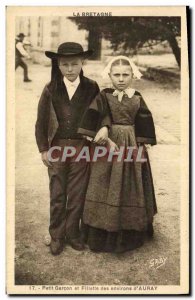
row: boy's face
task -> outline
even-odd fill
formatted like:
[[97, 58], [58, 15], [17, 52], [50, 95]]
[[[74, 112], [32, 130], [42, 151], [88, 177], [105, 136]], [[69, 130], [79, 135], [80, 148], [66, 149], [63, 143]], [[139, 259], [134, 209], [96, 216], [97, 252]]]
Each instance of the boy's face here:
[[132, 79], [132, 71], [130, 66], [126, 65], [118, 65], [112, 67], [109, 75], [111, 79], [113, 84], [116, 89], [121, 91], [124, 90], [130, 86]]
[[58, 61], [60, 72], [61, 70], [62, 75], [66, 77], [69, 81], [75, 81], [78, 76], [80, 73], [83, 63], [83, 61], [85, 60], [80, 57], [60, 57]]

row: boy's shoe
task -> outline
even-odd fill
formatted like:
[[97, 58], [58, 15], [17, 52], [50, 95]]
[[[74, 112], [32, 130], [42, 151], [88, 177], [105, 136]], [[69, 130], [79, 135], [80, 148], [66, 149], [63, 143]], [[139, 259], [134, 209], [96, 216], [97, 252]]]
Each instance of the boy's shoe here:
[[28, 79], [24, 79], [24, 82], [32, 82], [32, 80], [31, 80], [27, 78]]
[[51, 239], [50, 248], [52, 254], [54, 255], [58, 255], [63, 251], [64, 245], [64, 239]]

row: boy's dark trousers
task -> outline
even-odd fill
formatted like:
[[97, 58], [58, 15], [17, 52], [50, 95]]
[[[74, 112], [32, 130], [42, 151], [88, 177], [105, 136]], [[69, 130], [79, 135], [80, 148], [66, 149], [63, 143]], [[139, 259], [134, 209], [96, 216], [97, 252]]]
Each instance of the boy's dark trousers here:
[[[46, 85], [42, 93], [39, 103], [35, 134], [38, 147], [40, 152], [48, 151], [51, 146], [65, 145], [74, 146], [74, 144], [81, 147], [90, 143], [83, 139], [81, 134], [77, 133], [79, 124], [84, 113], [99, 91], [97, 83], [80, 74], [80, 83], [70, 102], [66, 87], [63, 81], [57, 89], [51, 85]], [[84, 162], [74, 162], [71, 159], [69, 162], [59, 163], [53, 163], [52, 167], [48, 169], [50, 181], [50, 225], [49, 229], [51, 237], [54, 239], [66, 237], [72, 239], [79, 237], [79, 224], [81, 220], [87, 186], [89, 178], [89, 163]], [[49, 144], [52, 140], [52, 145]]]
[[[68, 161], [62, 162], [52, 163], [53, 166], [48, 168], [48, 172], [50, 181], [50, 223], [49, 230], [50, 234], [53, 239], [61, 239], [66, 238], [70, 240], [80, 238], [80, 231], [79, 229], [83, 211], [86, 191], [89, 179], [90, 171], [90, 163], [84, 160], [77, 162], [70, 158]], [[55, 141], [55, 146], [67, 146], [75, 146], [80, 149], [84, 146], [89, 144], [86, 140], [82, 139], [83, 140], [65, 140]]]
[[24, 71], [24, 80], [28, 80], [28, 69], [27, 64], [21, 59], [23, 58], [16, 58], [15, 65], [15, 71], [20, 65], [21, 69], [22, 67]]

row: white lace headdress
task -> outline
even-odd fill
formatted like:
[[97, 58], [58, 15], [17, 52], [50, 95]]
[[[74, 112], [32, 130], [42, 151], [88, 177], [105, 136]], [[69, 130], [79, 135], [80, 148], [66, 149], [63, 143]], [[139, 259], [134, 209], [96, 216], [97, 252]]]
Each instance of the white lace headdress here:
[[101, 74], [104, 79], [108, 78], [109, 76], [110, 71], [111, 67], [112, 64], [117, 60], [122, 59], [128, 61], [132, 69], [132, 70], [134, 77], [134, 78], [139, 79], [143, 76], [136, 65], [135, 65], [133, 61], [127, 57], [122, 55], [118, 56], [112, 58], [104, 69], [102, 73]]

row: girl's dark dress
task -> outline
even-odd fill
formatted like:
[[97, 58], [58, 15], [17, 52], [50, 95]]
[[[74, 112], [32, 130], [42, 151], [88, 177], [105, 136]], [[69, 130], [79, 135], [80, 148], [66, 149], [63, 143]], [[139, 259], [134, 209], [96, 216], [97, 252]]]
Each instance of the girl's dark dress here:
[[[92, 162], [91, 174], [87, 191], [83, 216], [85, 236], [87, 242], [91, 250], [98, 251], [121, 252], [142, 246], [144, 234], [153, 221], [153, 217], [157, 210], [156, 205], [151, 171], [147, 152], [144, 152], [148, 162], [143, 163], [134, 161], [132, 162], [117, 161], [111, 162], [104, 161]], [[85, 116], [80, 132], [90, 134], [94, 137], [93, 131], [97, 132], [94, 124], [100, 122], [110, 110], [111, 118], [111, 127], [109, 131], [109, 137], [119, 146], [137, 146], [137, 142], [152, 144], [156, 143], [154, 127], [151, 114], [138, 91], [130, 98], [125, 94], [119, 103], [118, 98], [112, 95], [114, 90], [110, 89], [106, 89], [99, 94], [89, 108]], [[93, 122], [90, 119], [92, 116]]]

